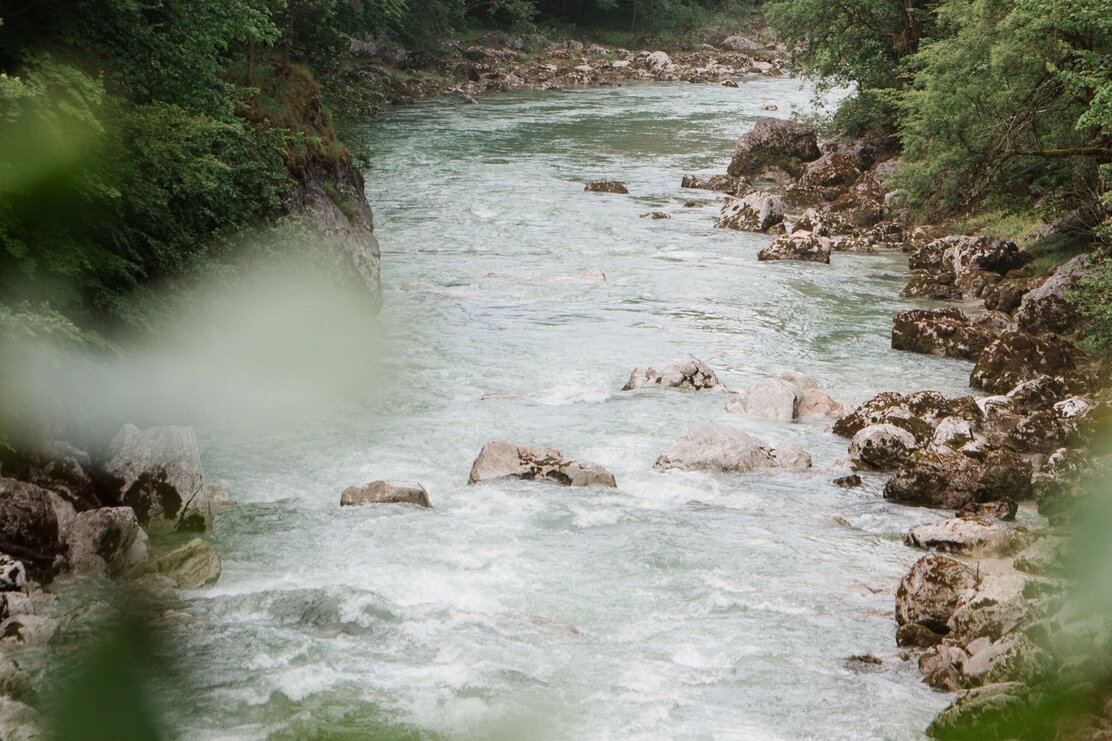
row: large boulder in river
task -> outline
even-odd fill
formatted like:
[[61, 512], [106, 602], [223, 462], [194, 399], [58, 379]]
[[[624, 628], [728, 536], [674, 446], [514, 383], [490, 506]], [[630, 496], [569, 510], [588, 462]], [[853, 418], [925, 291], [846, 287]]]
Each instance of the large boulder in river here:
[[850, 458], [876, 469], [888, 469], [897, 467], [919, 446], [915, 436], [906, 430], [890, 423], [870, 425], [859, 431], [853, 436], [849, 450]]
[[734, 428], [722, 425], [703, 425], [691, 429], [669, 447], [658, 459], [654, 467], [660, 469], [702, 470], [737, 473], [745, 473], [768, 468], [805, 468], [811, 465], [810, 456], [797, 446], [790, 444], [782, 444], [774, 447], [757, 438]]
[[168, 426], [156, 427], [140, 430], [132, 424], [123, 426], [112, 441], [102, 470], [118, 484], [119, 502], [133, 508], [141, 524], [153, 533], [177, 530], [202, 530], [211, 525], [212, 515], [208, 491], [205, 486], [198, 445], [192, 428]]
[[884, 495], [886, 499], [909, 505], [954, 509], [958, 509], [970, 502], [1028, 498], [1032, 491], [1032, 470], [1018, 454], [1006, 448], [987, 447], [968, 454], [944, 448], [922, 449], [912, 454], [899, 468], [896, 474], [885, 486]]
[[992, 339], [991, 335], [973, 324], [961, 310], [956, 308], [928, 310], [912, 310], [897, 314], [894, 319], [892, 334], [892, 349], [950, 357], [974, 362]]
[[65, 533], [69, 550], [68, 559], [70, 570], [79, 575], [100, 576], [114, 576], [123, 574], [148, 558], [148, 536], [140, 526], [134, 511], [129, 507], [107, 507], [79, 513]]
[[693, 359], [679, 360], [655, 366], [641, 367], [634, 370], [622, 390], [627, 391], [642, 388], [669, 388], [695, 391], [725, 388], [718, 380], [714, 371], [701, 360]]
[[598, 464], [565, 459], [560, 451], [539, 446], [514, 444], [502, 441], [493, 441], [485, 444], [472, 466], [468, 484], [503, 478], [512, 478], [541, 481], [568, 486], [587, 486], [596, 485], [616, 487], [614, 475]]
[[1068, 293], [1088, 274], [1092, 261], [1088, 255], [1081, 255], [1060, 266], [1040, 285], [1024, 295], [1016, 313], [1016, 318], [1019, 328], [1023, 331], [1034, 333], [1064, 333], [1075, 329], [1079, 322], [1079, 316], [1068, 300]]
[[792, 421], [797, 417], [802, 396], [802, 390], [794, 384], [782, 379], [768, 379], [759, 382], [748, 388], [727, 404], [726, 410], [755, 417]]
[[628, 194], [629, 192], [625, 185], [618, 181], [612, 180], [597, 180], [588, 182], [584, 189], [586, 192], [598, 192], [620, 194]]
[[32, 571], [49, 570], [55, 557], [62, 554], [63, 548], [52, 493], [35, 485], [7, 478], [0, 478], [0, 551], [22, 560]]
[[727, 37], [721, 42], [720, 47], [723, 51], [736, 52], [752, 55], [764, 51], [765, 45], [761, 43], [745, 37], [737, 35], [732, 35]]
[[948, 622], [959, 606], [966, 592], [977, 587], [977, 578], [974, 570], [951, 558], [931, 553], [921, 558], [901, 580], [896, 593], [896, 617], [898, 625], [918, 624], [938, 634], [945, 634], [949, 632]]
[[1077, 370], [1077, 359], [1081, 356], [1081, 352], [1067, 343], [1048, 337], [1019, 332], [1009, 332], [1001, 336], [985, 348], [978, 358], [970, 379], [970, 386], [994, 393], [1006, 393], [1022, 382], [1045, 375], [1067, 379], [1067, 386], [1085, 386]]
[[716, 227], [745, 231], [764, 232], [782, 223], [784, 218], [784, 206], [780, 197], [769, 193], [755, 192], [740, 198], [729, 200], [722, 208]]
[[738, 139], [733, 157], [728, 169], [730, 176], [739, 177], [755, 175], [772, 166], [779, 167], [797, 176], [803, 164], [819, 158], [820, 154], [814, 129], [801, 123], [768, 117], [761, 117], [753, 129]]
[[377, 480], [368, 484], [348, 487], [341, 494], [340, 506], [350, 506], [368, 504], [399, 503], [412, 504], [426, 508], [431, 507], [426, 490], [421, 484], [414, 482], [406, 482]]
[[830, 263], [831, 245], [830, 240], [806, 231], [796, 231], [788, 235], [783, 235], [779, 237], [770, 245], [758, 252], [758, 261], [790, 260], [814, 262], [826, 264]]

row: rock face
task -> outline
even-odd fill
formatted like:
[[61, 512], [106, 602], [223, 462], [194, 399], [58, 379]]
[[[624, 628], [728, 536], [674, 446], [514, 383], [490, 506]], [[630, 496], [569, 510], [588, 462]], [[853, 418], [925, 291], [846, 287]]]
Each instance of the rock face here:
[[658, 459], [654, 467], [660, 469], [704, 470], [737, 473], [745, 473], [768, 468], [805, 468], [811, 465], [811, 457], [795, 445], [783, 444], [774, 448], [763, 441], [734, 428], [721, 425], [703, 425], [690, 430], [670, 446]]
[[831, 251], [830, 240], [815, 236], [812, 232], [802, 231], [796, 231], [788, 235], [780, 236], [769, 246], [759, 252], [758, 261], [791, 260], [815, 262], [829, 264]]
[[849, 451], [851, 459], [859, 461], [872, 468], [879, 469], [895, 468], [903, 462], [918, 446], [915, 436], [903, 429], [892, 424], [873, 424], [857, 432], [852, 439]]
[[784, 221], [784, 206], [780, 197], [766, 193], [754, 192], [744, 197], [728, 201], [723, 207], [715, 226], [721, 228], [726, 228], [744, 231], [765, 232]]
[[0, 547], [5, 552], [19, 559], [32, 570], [48, 569], [55, 557], [64, 552], [51, 492], [34, 485], [8, 478], [0, 478]]
[[713, 370], [702, 361], [697, 359], [674, 361], [657, 366], [636, 368], [622, 390], [627, 391], [642, 388], [667, 388], [698, 391], [724, 388], [717, 378]]
[[205, 487], [197, 442], [193, 430], [185, 427], [157, 427], [141, 430], [129, 424], [119, 431], [110, 445], [104, 471], [119, 481], [119, 502], [132, 508], [143, 525], [153, 533], [175, 530], [201, 530], [211, 525], [212, 517], [208, 491]]
[[892, 333], [892, 345], [893, 349], [975, 361], [992, 340], [991, 335], [975, 326], [961, 310], [956, 308], [905, 311], [895, 316]]
[[222, 568], [220, 558], [213, 549], [200, 539], [195, 538], [185, 544], [152, 559], [139, 567], [138, 572], [162, 575], [174, 580], [179, 587], [193, 589], [214, 584], [218, 581]]
[[954, 559], [932, 553], [920, 559], [902, 579], [896, 592], [896, 617], [898, 625], [917, 624], [937, 634], [946, 634], [950, 630], [948, 623], [958, 607], [965, 592], [976, 588], [977, 580], [974, 571]]
[[395, 503], [403, 503], [412, 504], [427, 508], [431, 507], [426, 489], [417, 482], [403, 482], [378, 480], [365, 485], [348, 487], [342, 492], [340, 502], [341, 506], [348, 506], [368, 504]]
[[739, 138], [728, 172], [731, 176], [740, 177], [755, 175], [772, 166], [780, 167], [797, 176], [803, 164], [816, 159], [820, 156], [815, 131], [810, 127], [800, 123], [763, 116], [757, 122], [753, 130]]
[[934, 448], [915, 452], [898, 468], [896, 475], [885, 485], [884, 498], [905, 504], [953, 509], [958, 509], [973, 501], [989, 501], [1003, 499], [1023, 499], [1029, 497], [1032, 491], [1031, 470], [1016, 452], [1005, 449], [991, 448], [976, 452], [977, 457], [944, 449]]
[[1044, 375], [1069, 378], [1077, 382], [1076, 374], [1079, 351], [1067, 344], [1049, 337], [1037, 336], [1022, 332], [1008, 332], [989, 344], [978, 358], [970, 379], [970, 386], [994, 393], [1006, 393], [1022, 382]]
[[468, 483], [472, 484], [500, 478], [513, 478], [542, 481], [568, 486], [596, 486], [616, 487], [616, 483], [613, 474], [595, 463], [573, 461], [565, 459], [559, 450], [531, 445], [519, 445], [501, 441], [493, 441], [485, 445], [473, 464]]
[[135, 512], [129, 507], [108, 507], [79, 513], [66, 531], [66, 538], [69, 548], [68, 558], [71, 571], [79, 575], [102, 576], [115, 576], [123, 574], [148, 558], [148, 536], [139, 525]]
[[621, 194], [628, 194], [629, 192], [625, 185], [618, 181], [612, 180], [595, 180], [587, 183], [584, 190], [590, 192], [599, 192]]

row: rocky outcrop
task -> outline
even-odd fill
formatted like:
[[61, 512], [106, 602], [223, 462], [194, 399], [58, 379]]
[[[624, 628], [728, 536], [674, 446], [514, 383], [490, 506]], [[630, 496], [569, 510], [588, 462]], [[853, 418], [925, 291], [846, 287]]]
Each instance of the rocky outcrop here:
[[1088, 274], [1092, 261], [1088, 255], [1081, 255], [1059, 266], [1042, 284], [1022, 296], [1016, 315], [1016, 321], [1020, 330], [1032, 333], [1065, 333], [1078, 328], [1080, 318], [1073, 306], [1068, 302], [1068, 293]]
[[531, 445], [521, 445], [500, 441], [493, 441], [484, 446], [472, 466], [468, 483], [472, 484], [504, 478], [511, 478], [552, 483], [567, 486], [598, 486], [615, 487], [616, 483], [613, 475], [603, 467], [593, 463], [568, 460], [558, 450]]
[[584, 190], [588, 192], [594, 192], [620, 194], [628, 194], [629, 192], [624, 184], [615, 180], [595, 180], [587, 183]]
[[780, 236], [769, 246], [758, 252], [758, 261], [790, 260], [814, 262], [829, 264], [831, 251], [830, 240], [805, 231], [796, 231], [788, 235]]
[[812, 459], [803, 450], [792, 444], [781, 444], [774, 447], [755, 437], [731, 427], [720, 425], [703, 425], [691, 429], [670, 446], [658, 459], [654, 467], [660, 469], [702, 470], [732, 473], [746, 473], [769, 468], [801, 468], [810, 467]]
[[131, 424], [123, 426], [112, 441], [102, 470], [118, 483], [118, 503], [131, 507], [142, 525], [152, 532], [163, 532], [175, 530], [202, 530], [211, 525], [212, 517], [208, 491], [205, 487], [197, 442], [192, 428], [164, 426], [140, 430]]
[[820, 154], [815, 131], [805, 124], [762, 116], [752, 130], [738, 139], [728, 172], [731, 176], [740, 177], [755, 175], [772, 166], [779, 167], [795, 175], [799, 173], [803, 164], [819, 158]]
[[892, 334], [892, 345], [893, 349], [975, 361], [993, 339], [991, 334], [974, 325], [959, 308], [948, 308], [931, 310], [912, 310], [897, 314], [894, 320]]
[[707, 390], [725, 390], [713, 370], [702, 361], [693, 358], [685, 360], [678, 360], [655, 366], [641, 367], [634, 370], [622, 390], [627, 391], [644, 388], [663, 388], [698, 391]]
[[369, 504], [389, 504], [398, 503], [411, 504], [427, 508], [431, 507], [427, 493], [423, 486], [415, 482], [387, 481], [379, 480], [363, 485], [350, 486], [342, 492], [340, 502], [341, 506], [351, 506]]
[[784, 207], [781, 199], [777, 196], [761, 192], [755, 192], [743, 197], [730, 200], [723, 206], [715, 226], [719, 228], [726, 228], [744, 231], [765, 232], [783, 222], [784, 216]]

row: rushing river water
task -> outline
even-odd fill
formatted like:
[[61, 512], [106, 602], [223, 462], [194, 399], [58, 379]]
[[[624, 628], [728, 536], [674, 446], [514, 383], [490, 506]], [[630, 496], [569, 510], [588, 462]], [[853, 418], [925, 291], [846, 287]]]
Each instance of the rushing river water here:
[[[494, 96], [475, 107], [440, 99], [388, 112], [367, 130], [376, 152], [367, 187], [382, 245], [393, 384], [387, 399], [241, 445], [206, 444], [209, 478], [231, 488], [237, 503], [219, 522], [212, 540], [225, 561], [220, 585], [191, 595], [189, 611], [197, 618], [174, 651], [195, 670], [176, 710], [179, 732], [189, 738], [417, 734], [458, 738], [916, 738], [948, 700], [920, 683], [916, 667], [895, 657], [893, 610], [895, 585], [918, 554], [901, 544], [907, 528], [936, 515], [885, 503], [879, 477], [857, 490], [836, 489], [834, 463], [847, 449], [822, 420], [790, 424], [727, 414], [720, 393], [619, 392], [633, 367], [688, 356], [703, 358], [735, 390], [789, 367], [809, 374], [834, 396], [857, 404], [881, 389], [964, 391], [968, 365], [890, 350], [891, 316], [901, 308], [906, 257], [834, 254], [831, 265], [756, 261], [769, 236], [713, 229], [719, 194], [679, 189], [681, 174], [722, 172], [736, 137], [750, 127], [765, 102], [806, 108], [812, 94], [790, 79], [758, 79], [736, 89], [678, 84]], [[771, 441], [792, 440], [814, 455], [814, 469], [738, 475], [654, 471], [658, 454], [686, 429], [705, 421], [731, 424]], [[512, 481], [467, 487], [468, 468], [484, 442], [495, 439], [545, 444], [612, 469], [618, 489], [570, 489]], [[378, 478], [413, 479], [426, 485], [435, 508], [337, 506], [341, 488]], [[623, 180], [629, 196], [585, 193], [584, 182], [601, 176]], [[886, 659], [881, 667], [853, 665], [846, 658], [868, 652]], [[652, 209], [670, 213], [670, 221], [639, 218]]]

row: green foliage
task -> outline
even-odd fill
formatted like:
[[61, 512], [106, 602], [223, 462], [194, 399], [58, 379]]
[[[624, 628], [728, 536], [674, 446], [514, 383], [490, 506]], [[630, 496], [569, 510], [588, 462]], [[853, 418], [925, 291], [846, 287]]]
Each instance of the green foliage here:
[[1095, 265], [1088, 276], [1082, 279], [1069, 297], [1070, 302], [1075, 306], [1079, 314], [1087, 320], [1084, 330], [1084, 335], [1093, 348], [1104, 353], [1112, 352], [1112, 260], [1105, 259]]

